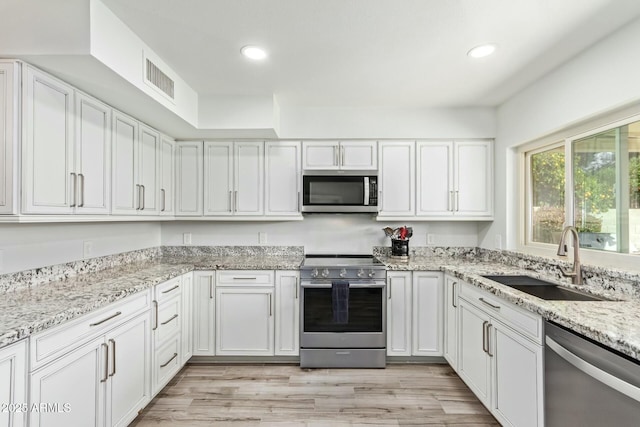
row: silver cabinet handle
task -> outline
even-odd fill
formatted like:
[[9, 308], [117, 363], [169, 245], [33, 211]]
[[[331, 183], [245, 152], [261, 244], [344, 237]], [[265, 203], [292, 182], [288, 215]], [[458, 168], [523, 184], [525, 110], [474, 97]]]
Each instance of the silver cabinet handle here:
[[298, 279], [296, 276], [295, 281], [295, 298], [297, 301], [298, 297]]
[[492, 352], [491, 351], [491, 330], [493, 326], [490, 322], [487, 327], [487, 354], [491, 357], [493, 357], [494, 356]]
[[179, 285], [177, 285], [167, 290], [162, 291], [161, 293], [164, 294], [169, 293], [179, 288]]
[[484, 321], [483, 324], [482, 329], [483, 327], [482, 346], [483, 352], [488, 353], [487, 336], [487, 331], [489, 322], [488, 321]]
[[161, 210], [163, 213], [166, 209], [166, 193], [165, 189], [161, 189], [162, 197], [162, 206]]
[[210, 299], [213, 299], [214, 298], [213, 293], [213, 281], [210, 281], [209, 291]]
[[269, 315], [271, 318], [272, 314], [272, 297], [271, 293], [268, 294], [269, 298], [268, 302], [269, 306]]
[[161, 368], [163, 368], [170, 364], [178, 355], [177, 353], [174, 353], [172, 357], [165, 363], [160, 365]]
[[165, 325], [169, 323], [175, 319], [178, 318], [178, 314], [173, 315], [171, 318], [170, 318], [164, 322], [161, 323], [161, 325]]
[[457, 282], [453, 282], [452, 285], [452, 305], [455, 309], [457, 306], [455, 302], [455, 293]]
[[104, 361], [105, 359], [104, 366], [104, 377], [99, 381], [102, 383], [107, 381], [108, 377], [108, 364], [109, 348], [107, 344], [106, 343], [102, 343], [101, 345], [104, 350]]
[[297, 195], [297, 199], [296, 208], [299, 212], [301, 208], [300, 201], [300, 193], [298, 190]]
[[456, 190], [455, 193], [455, 211], [459, 211], [459, 191]]
[[502, 307], [489, 303], [488, 301], [484, 300], [484, 298], [480, 297], [479, 300], [485, 304], [497, 310], [498, 310]]
[[237, 212], [238, 210], [238, 193], [237, 189], [234, 193], [234, 202], [235, 206], [234, 211]]
[[146, 190], [144, 185], [140, 185], [142, 191], [141, 204], [141, 208], [139, 209], [144, 210], [145, 208], [145, 202], [146, 194]]
[[136, 206], [136, 210], [140, 210], [141, 197], [140, 186], [139, 184], [136, 184], [137, 200]]
[[389, 278], [387, 278], [387, 284], [388, 300], [391, 300], [392, 298], [391, 286], [391, 282]]
[[70, 174], [72, 179], [70, 181], [70, 186], [72, 186], [71, 197], [72, 195], [72, 201], [70, 205], [70, 207], [75, 207], [76, 205], [77, 185], [77, 176], [75, 173], [71, 172]]
[[80, 202], [77, 207], [84, 207], [85, 199], [85, 179], [84, 174], [78, 174], [78, 175], [80, 182]]
[[97, 326], [122, 314], [120, 311], [119, 311], [114, 314], [100, 321], [93, 323], [90, 324], [90, 327]]
[[338, 154], [337, 150], [337, 146], [333, 146], [334, 161], [334, 165], [337, 166], [339, 166]]
[[341, 166], [344, 166], [345, 162], [345, 150], [343, 146], [340, 146], [341, 158]]
[[453, 211], [453, 191], [449, 191], [448, 206], [448, 211]]
[[234, 192], [230, 191], [229, 192], [229, 212], [231, 212], [233, 211], [233, 207], [232, 194]]
[[383, 193], [382, 195], [382, 190], [379, 190], [378, 193], [378, 210], [380, 213], [383, 209], [382, 199]]
[[233, 280], [257, 280], [257, 277], [233, 277]]
[[112, 354], [112, 371], [109, 375], [110, 377], [116, 374], [116, 341], [113, 339], [109, 339], [109, 343], [112, 344], [113, 349]]
[[154, 326], [152, 329], [153, 331], [157, 330], [158, 326], [158, 302], [155, 300], [153, 301], [155, 314], [154, 321]]
[[580, 358], [548, 336], [545, 337], [546, 345], [559, 356], [572, 365], [584, 373], [604, 384], [637, 401], [640, 401], [640, 388], [629, 383], [608, 373]]

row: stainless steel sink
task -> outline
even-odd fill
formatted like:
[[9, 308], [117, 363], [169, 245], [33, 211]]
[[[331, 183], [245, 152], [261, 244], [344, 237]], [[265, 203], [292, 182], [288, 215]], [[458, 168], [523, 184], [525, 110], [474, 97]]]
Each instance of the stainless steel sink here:
[[599, 297], [555, 284], [544, 280], [524, 275], [488, 275], [482, 277], [489, 279], [536, 297], [546, 300], [583, 301], [610, 301], [607, 298]]

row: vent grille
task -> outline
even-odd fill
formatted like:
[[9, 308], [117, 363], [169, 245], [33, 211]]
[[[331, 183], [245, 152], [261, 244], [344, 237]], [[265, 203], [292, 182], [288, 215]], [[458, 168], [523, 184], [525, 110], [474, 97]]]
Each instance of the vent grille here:
[[174, 99], [174, 81], [157, 67], [155, 64], [148, 59], [146, 59], [146, 78], [148, 82], [152, 84], [172, 99]]

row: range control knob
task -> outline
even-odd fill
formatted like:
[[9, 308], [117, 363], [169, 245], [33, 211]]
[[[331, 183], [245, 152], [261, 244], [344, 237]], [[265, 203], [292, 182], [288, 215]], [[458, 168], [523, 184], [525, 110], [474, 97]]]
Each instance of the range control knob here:
[[311, 273], [311, 277], [313, 278], [317, 278], [319, 273], [317, 269], [313, 269]]
[[365, 273], [363, 269], [360, 269], [357, 273], [357, 277], [361, 278], [365, 276]]
[[370, 270], [368, 274], [369, 279], [370, 278], [373, 278], [375, 276], [375, 272], [372, 270]]
[[346, 269], [344, 267], [339, 273], [339, 277], [343, 278], [346, 277], [347, 273]]
[[324, 279], [325, 278], [329, 276], [329, 270], [326, 268], [322, 271], [321, 275]]

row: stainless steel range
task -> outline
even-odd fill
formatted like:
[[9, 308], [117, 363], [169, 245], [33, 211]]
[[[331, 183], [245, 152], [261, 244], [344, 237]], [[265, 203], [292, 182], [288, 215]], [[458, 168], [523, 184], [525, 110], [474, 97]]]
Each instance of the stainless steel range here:
[[386, 363], [386, 269], [378, 260], [371, 256], [363, 255], [307, 255], [300, 271], [301, 276], [300, 341], [300, 367], [320, 368], [329, 367], [384, 368]]

